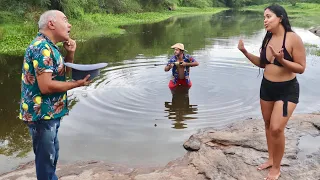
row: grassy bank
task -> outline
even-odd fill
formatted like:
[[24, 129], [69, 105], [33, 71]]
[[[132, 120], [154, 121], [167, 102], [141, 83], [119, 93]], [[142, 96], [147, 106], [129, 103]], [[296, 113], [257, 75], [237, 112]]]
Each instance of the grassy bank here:
[[[320, 4], [312, 3], [298, 3], [294, 6], [290, 5], [292, 4], [285, 3], [287, 4], [281, 4], [280, 2], [280, 5], [284, 7], [289, 15], [292, 17], [308, 16], [313, 15], [316, 13], [320, 14], [319, 13]], [[262, 4], [264, 5], [259, 5], [246, 7], [242, 8], [244, 10], [259, 11], [263, 12], [266, 7], [271, 4]]]
[[[79, 19], [70, 19], [70, 23], [72, 24], [71, 37], [78, 40], [86, 40], [93, 37], [100, 36], [116, 36], [125, 33], [125, 30], [119, 28], [124, 25], [148, 23], [153, 23], [162, 21], [173, 16], [201, 14], [210, 13], [212, 14], [220, 12], [228, 8], [204, 8], [206, 9], [192, 8], [181, 7], [173, 11], [155, 12], [127, 14], [85, 14], [83, 18]], [[0, 12], [0, 54], [15, 55], [23, 55], [25, 49], [37, 32], [37, 16], [22, 17], [9, 12]], [[35, 12], [34, 15], [39, 15], [39, 12]]]
[[320, 49], [318, 45], [314, 44], [310, 44], [306, 43], [307, 44], [304, 44], [306, 48], [307, 53], [310, 54], [318, 56], [320, 56]]
[[[294, 7], [290, 4], [281, 4], [285, 9], [286, 10], [290, 20], [292, 23], [292, 25], [299, 24], [299, 26], [309, 27], [315, 24], [319, 24], [319, 17], [320, 13], [319, 8], [320, 10], [320, 4], [312, 3], [297, 3]], [[242, 10], [258, 11], [262, 13], [263, 13], [264, 9], [270, 4], [266, 4], [262, 5], [253, 6], [242, 8]]]

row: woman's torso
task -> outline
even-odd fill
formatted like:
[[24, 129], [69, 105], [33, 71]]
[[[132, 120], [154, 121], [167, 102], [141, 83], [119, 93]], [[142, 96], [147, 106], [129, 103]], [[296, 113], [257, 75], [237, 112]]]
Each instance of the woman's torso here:
[[278, 37], [272, 37], [265, 48], [263, 49], [260, 57], [261, 61], [265, 61], [265, 64], [264, 77], [269, 80], [274, 82], [278, 82], [287, 81], [293, 79], [296, 75], [295, 73], [284, 67], [278, 62], [276, 62], [276, 61], [272, 54], [271, 49], [267, 46], [271, 45], [276, 52], [280, 51], [283, 46], [284, 50], [284, 59], [291, 61], [293, 61], [292, 54], [292, 47], [291, 36], [294, 35], [293, 32], [288, 32], [282, 36]]

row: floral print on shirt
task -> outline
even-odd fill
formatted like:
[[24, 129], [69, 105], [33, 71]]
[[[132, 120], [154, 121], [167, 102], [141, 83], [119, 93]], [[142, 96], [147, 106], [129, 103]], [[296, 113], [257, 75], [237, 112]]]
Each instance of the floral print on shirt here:
[[[178, 69], [176, 65], [174, 65], [172, 69], [172, 75], [171, 79], [175, 85], [177, 83], [179, 76]], [[186, 82], [189, 86], [190, 83], [190, 80], [189, 76], [190, 72], [190, 66], [186, 66], [184, 70], [184, 74]], [[183, 59], [184, 62], [189, 63], [196, 62], [196, 61], [193, 57], [188, 54], [184, 54]], [[178, 58], [176, 56], [172, 56], [169, 61], [168, 60], [167, 66], [178, 61]]]
[[35, 121], [43, 119], [47, 120], [59, 118], [67, 114], [68, 113], [67, 100], [67, 92], [56, 93], [48, 94], [42, 94], [39, 88], [38, 83], [36, 77], [45, 72], [52, 72], [52, 79], [56, 81], [66, 81], [65, 72], [64, 61], [59, 51], [59, 48], [47, 37], [43, 34], [39, 32], [36, 37], [29, 46], [26, 50], [23, 62], [21, 80], [21, 98], [19, 118], [25, 121]]

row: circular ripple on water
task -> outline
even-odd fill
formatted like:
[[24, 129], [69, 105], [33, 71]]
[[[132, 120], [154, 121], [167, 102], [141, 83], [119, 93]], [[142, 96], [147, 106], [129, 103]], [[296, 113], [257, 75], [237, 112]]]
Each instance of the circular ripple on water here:
[[[124, 65], [109, 68], [102, 71], [102, 77], [92, 93], [89, 93], [87, 97], [82, 99], [81, 104], [91, 115], [96, 123], [103, 125], [111, 124], [125, 126], [149, 126], [153, 123], [168, 124], [172, 127], [182, 129], [187, 128], [195, 128], [211, 126], [219, 127], [230, 123], [236, 119], [246, 117], [258, 110], [258, 90], [259, 86], [258, 69], [255, 68], [244, 59], [225, 59], [217, 57], [213, 60], [209, 60], [205, 57], [197, 57], [201, 63], [200, 66], [191, 69], [191, 78], [193, 86], [186, 95], [179, 95], [179, 93], [173, 96], [168, 88], [168, 83], [171, 72], [164, 73], [164, 65], [159, 65], [166, 61], [139, 59], [139, 61], [128, 62]], [[101, 121], [100, 118], [107, 118], [107, 121]]]

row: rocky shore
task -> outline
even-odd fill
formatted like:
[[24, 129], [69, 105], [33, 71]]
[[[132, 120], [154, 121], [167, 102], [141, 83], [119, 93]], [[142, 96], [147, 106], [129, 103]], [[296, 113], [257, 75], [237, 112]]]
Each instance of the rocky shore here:
[[[184, 156], [168, 163], [165, 167], [149, 168], [133, 168], [117, 165], [113, 165], [102, 162], [86, 162], [68, 165], [59, 165], [57, 171], [60, 180], [66, 180], [169, 180], [207, 180], [211, 179], [220, 180], [253, 180], [262, 179], [267, 176], [268, 170], [259, 171], [256, 169], [258, 165], [266, 161], [268, 156], [264, 128], [263, 120], [259, 119], [250, 119], [233, 124], [222, 130], [216, 130], [211, 128], [201, 129], [198, 133], [191, 136], [182, 146], [189, 151]], [[285, 131], [286, 139], [286, 145], [285, 154], [282, 163], [282, 171], [281, 180], [320, 180], [320, 114], [306, 114], [304, 115], [294, 115], [289, 122]], [[7, 173], [0, 176], [0, 180], [36, 180], [35, 175], [34, 163], [30, 163], [12, 172]]]
[[320, 25], [319, 27], [315, 27], [310, 29], [309, 31], [316, 35], [320, 37]]

